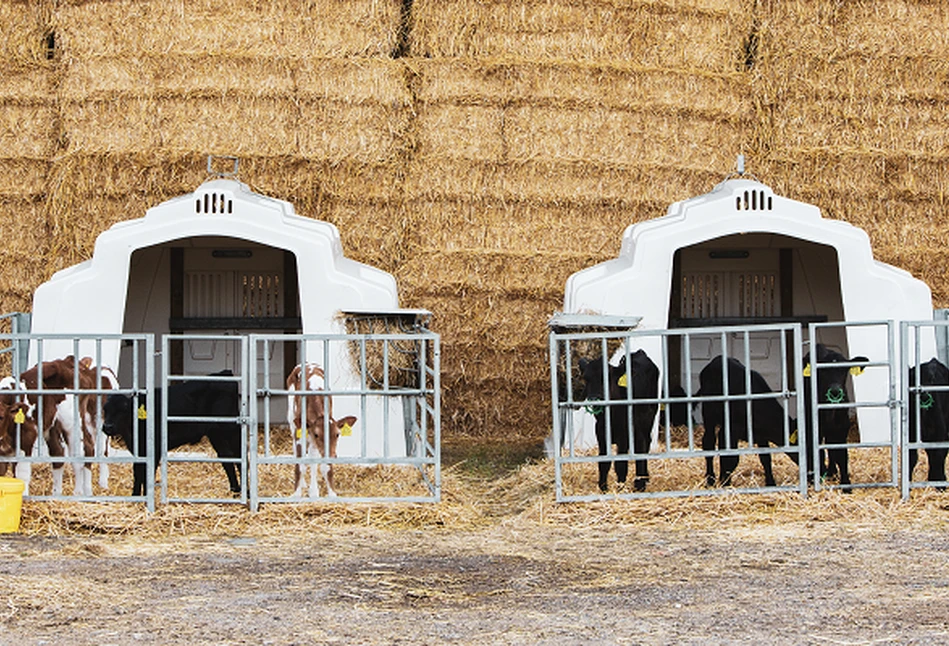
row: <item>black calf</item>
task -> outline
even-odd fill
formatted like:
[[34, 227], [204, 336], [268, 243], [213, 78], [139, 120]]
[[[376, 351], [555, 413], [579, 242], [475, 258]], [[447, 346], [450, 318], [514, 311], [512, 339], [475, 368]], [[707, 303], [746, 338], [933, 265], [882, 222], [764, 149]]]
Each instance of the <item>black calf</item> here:
[[[240, 405], [238, 385], [232, 382], [215, 382], [196, 380], [172, 384], [168, 390], [169, 415], [173, 417], [197, 417], [236, 418], [240, 416]], [[133, 407], [131, 396], [117, 394], [109, 396], [103, 406], [103, 432], [110, 437], [119, 437], [128, 449], [134, 453], [137, 449], [132, 437], [132, 429], [138, 416], [137, 456], [146, 456], [146, 414], [154, 418], [156, 468], [161, 461], [161, 423], [163, 412], [161, 406], [161, 389], [155, 389], [155, 409], [142, 414]], [[167, 423], [167, 446], [169, 450], [185, 445], [197, 443], [206, 436], [220, 458], [238, 458], [242, 457], [241, 436], [241, 425], [236, 422], [181, 421]], [[143, 495], [146, 471], [144, 462], [136, 462], [133, 466], [133, 495]], [[227, 475], [231, 492], [240, 492], [239, 466], [225, 461], [222, 465]]]
[[[916, 385], [916, 368], [910, 368], [907, 382], [910, 388], [909, 409], [909, 441], [916, 443], [921, 435], [922, 442], [949, 442], [949, 391], [941, 390], [935, 391], [921, 390], [918, 394], [912, 390]], [[919, 366], [919, 386], [949, 386], [949, 368], [934, 358]], [[948, 450], [944, 448], [926, 448], [929, 463], [927, 481], [934, 482], [944, 482], [946, 478], [945, 464]], [[909, 452], [909, 473], [911, 477], [918, 460], [918, 451], [912, 448]], [[917, 409], [919, 413], [917, 426]]]
[[[583, 399], [590, 401], [621, 401], [631, 399], [626, 379], [631, 379], [632, 399], [649, 399], [658, 398], [658, 386], [659, 370], [643, 350], [631, 354], [631, 370], [627, 372], [625, 355], [618, 366], [607, 365], [608, 390], [603, 387], [604, 367], [602, 358], [593, 360], [580, 359], [584, 385]], [[611, 444], [616, 444], [618, 456], [629, 454], [629, 404], [617, 404], [595, 405], [591, 411], [595, 417], [599, 455], [609, 455], [612, 449]], [[649, 452], [652, 428], [659, 404], [648, 404], [632, 404], [633, 435], [634, 453], [644, 455]], [[648, 480], [648, 460], [636, 459], [635, 491], [645, 491]], [[615, 460], [613, 464], [618, 484], [623, 485], [627, 478], [628, 460]], [[598, 463], [599, 472], [598, 485], [601, 491], [606, 491], [610, 462], [604, 461]], [[609, 439], [607, 435], [607, 407], [609, 411]]]
[[[823, 478], [832, 478], [839, 475], [839, 481], [845, 491], [850, 491], [849, 458], [847, 447], [833, 447], [847, 443], [850, 426], [850, 416], [847, 408], [820, 408], [818, 414], [818, 429], [817, 436], [821, 444], [831, 445], [826, 451], [820, 451], [820, 471]], [[863, 369], [824, 365], [819, 368], [812, 368], [809, 357], [805, 357], [804, 384], [806, 423], [807, 431], [806, 435], [808, 463], [812, 460], [812, 442], [815, 435], [812, 428], [812, 412], [811, 391], [813, 379], [812, 375], [816, 370], [817, 378], [817, 396], [819, 404], [839, 404], [849, 402], [846, 385], [847, 376], [852, 372], [857, 375]], [[816, 348], [817, 363], [822, 364], [851, 363], [868, 362], [867, 357], [861, 356], [848, 359], [841, 354], [819, 343]]]
[[[760, 448], [766, 448], [773, 444], [780, 447], [785, 446], [784, 424], [785, 414], [784, 408], [773, 398], [752, 399], [751, 408], [751, 426], [754, 444]], [[702, 444], [704, 451], [711, 451], [726, 448], [725, 421], [725, 401], [702, 401], [704, 428]], [[722, 396], [724, 392], [722, 356], [716, 356], [700, 372], [700, 389], [695, 397]], [[748, 441], [747, 402], [734, 399], [728, 403], [730, 448], [737, 448], [739, 441]], [[729, 358], [727, 364], [728, 395], [748, 395], [746, 381], [746, 367], [737, 359]], [[730, 485], [732, 475], [739, 462], [739, 455], [720, 455], [720, 481], [723, 486]], [[751, 394], [761, 394], [773, 392], [761, 374], [750, 369]], [[777, 486], [773, 475], [771, 455], [767, 453], [760, 453], [759, 458], [764, 469], [766, 486]], [[706, 456], [706, 485], [712, 487], [716, 482], [713, 457]], [[797, 426], [796, 421], [788, 416], [787, 420], [789, 433], [793, 434]], [[790, 457], [797, 463], [797, 455], [789, 453]]]

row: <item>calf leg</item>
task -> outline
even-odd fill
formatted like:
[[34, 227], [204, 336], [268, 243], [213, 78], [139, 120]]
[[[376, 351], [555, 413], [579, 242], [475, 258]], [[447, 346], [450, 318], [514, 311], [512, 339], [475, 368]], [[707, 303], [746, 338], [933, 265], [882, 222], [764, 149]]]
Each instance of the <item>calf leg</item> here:
[[[765, 483], [767, 487], [776, 487], [776, 482], [773, 474], [772, 463], [772, 456], [768, 453], [758, 454], [765, 474]], [[767, 446], [763, 447], [758, 448], [767, 448]]]
[[[596, 416], [596, 433], [598, 445], [598, 455], [605, 456], [609, 455], [611, 447], [607, 445], [606, 439], [605, 418], [605, 414], [601, 413]], [[610, 461], [603, 460], [598, 462], [598, 486], [601, 492], [606, 492], [608, 487], [607, 483], [610, 466]]]
[[[634, 443], [635, 453], [639, 455], [644, 455], [648, 453], [651, 441], [651, 428], [644, 429], [645, 424], [637, 424], [635, 428]], [[636, 477], [634, 483], [634, 487], [635, 491], [645, 491], [647, 487], [649, 479], [648, 466], [648, 460], [643, 458], [635, 460]]]
[[[722, 486], [730, 486], [732, 476], [738, 465], [739, 459], [739, 455], [720, 455], [720, 477]], [[725, 446], [725, 442], [724, 433], [722, 432], [719, 439], [719, 446]]]
[[[702, 444], [703, 451], [708, 452], [714, 451], [716, 443], [716, 435], [715, 426], [710, 422], [706, 421], [703, 433]], [[714, 467], [714, 457], [710, 455], [705, 457], [706, 463], [706, 486], [710, 487], [714, 487], [716, 483], [716, 479]]]
[[[928, 481], [933, 482], [942, 482], [946, 480], [945, 463], [949, 450], [945, 449], [930, 448], [926, 450], [929, 463], [928, 474]], [[945, 486], [939, 486], [938, 490], [945, 490]]]
[[829, 464], [834, 465], [828, 468], [835, 471], [839, 470], [840, 478], [840, 483], [844, 492], [851, 492], [848, 464], [849, 460], [848, 450], [844, 448], [839, 449], [828, 449]]
[[616, 475], [617, 484], [620, 488], [626, 483], [629, 465], [629, 449], [630, 445], [628, 432], [624, 419], [622, 424], [618, 422], [613, 424], [613, 440], [616, 445], [616, 452], [617, 456], [625, 456], [621, 459], [614, 460], [613, 464]]

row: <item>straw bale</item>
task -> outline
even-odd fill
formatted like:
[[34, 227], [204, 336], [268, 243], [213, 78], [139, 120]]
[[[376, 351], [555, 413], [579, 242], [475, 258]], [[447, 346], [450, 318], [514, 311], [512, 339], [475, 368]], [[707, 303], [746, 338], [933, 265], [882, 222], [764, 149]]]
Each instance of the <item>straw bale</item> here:
[[898, 154], [929, 155], [944, 154], [949, 144], [949, 104], [946, 100], [921, 102], [909, 101], [872, 100], [856, 96], [849, 97], [790, 101], [772, 110], [774, 135], [777, 145], [797, 148], [814, 147], [827, 147], [858, 151], [892, 151]]
[[561, 305], [562, 295], [554, 292], [551, 285], [551, 294], [545, 298], [521, 298], [500, 292], [483, 292], [471, 290], [458, 294], [419, 294], [405, 289], [413, 306], [421, 307], [437, 314], [433, 329], [442, 336], [443, 343], [465, 343], [497, 348], [517, 348], [526, 343], [545, 344], [546, 322], [557, 308]]
[[607, 0], [547, 0], [513, 3], [501, 1], [481, 2], [466, 0], [417, 0], [413, 5], [413, 28], [410, 36], [413, 55], [425, 57], [482, 57], [505, 56], [528, 59], [617, 60], [674, 68], [697, 68], [716, 71], [733, 69], [751, 20], [751, 12], [743, 0], [718, 0], [687, 2], [637, 1], [618, 3]]
[[495, 163], [507, 162], [594, 163], [613, 165], [676, 165], [707, 170], [730, 167], [735, 154], [749, 144], [748, 130], [742, 118], [732, 120], [726, 115], [702, 115], [691, 111], [621, 110], [593, 107], [562, 108], [532, 105], [506, 107], [487, 105], [429, 104], [419, 108], [417, 128], [418, 154], [422, 158], [459, 159]]
[[850, 0], [846, 2], [814, 2], [807, 0], [770, 1], [763, 5], [761, 45], [764, 49], [770, 40], [775, 52], [784, 51], [793, 57], [796, 52], [803, 50], [815, 58], [829, 58], [845, 52], [864, 54], [873, 57], [884, 57], [912, 52], [923, 56], [944, 57], [949, 47], [949, 11], [944, 3], [909, 0]]
[[474, 438], [504, 438], [514, 433], [526, 437], [534, 438], [539, 444], [551, 429], [550, 385], [549, 379], [538, 378], [526, 381], [518, 381], [506, 375], [482, 380], [474, 380], [464, 377], [459, 377], [457, 371], [442, 376], [442, 414], [443, 434]]
[[417, 78], [414, 88], [420, 104], [492, 105], [527, 105], [567, 108], [593, 107], [620, 110], [658, 111], [662, 110], [689, 111], [723, 120], [747, 119], [752, 91], [748, 75], [735, 72], [717, 74], [693, 69], [686, 70], [663, 67], [646, 67], [614, 60], [593, 62], [566, 60], [516, 60], [508, 58], [440, 58], [408, 61]]
[[0, 235], [5, 242], [0, 250], [0, 264], [4, 268], [0, 275], [0, 312], [29, 311], [34, 289], [48, 276], [45, 260], [48, 248], [47, 233], [43, 223], [43, 204], [35, 200], [5, 200], [0, 200]]
[[50, 165], [45, 159], [30, 159], [22, 157], [12, 159], [0, 157], [0, 204], [6, 203], [9, 199], [15, 202], [30, 201], [41, 199], [44, 195], [46, 178]]
[[[0, 25], [3, 25], [3, 37], [0, 41], [0, 68], [4, 72], [23, 66], [32, 69], [46, 61], [47, 51], [46, 40], [52, 3], [47, 1], [34, 1], [0, 0]], [[0, 74], [1, 80], [4, 74]]]
[[307, 99], [323, 98], [348, 104], [380, 104], [389, 108], [405, 108], [410, 106], [414, 100], [408, 85], [405, 65], [397, 60], [374, 58], [317, 59], [308, 57], [291, 63], [296, 94]]
[[406, 199], [474, 199], [491, 198], [503, 202], [529, 202], [547, 205], [607, 205], [611, 207], [631, 207], [638, 204], [664, 205], [705, 192], [722, 178], [722, 168], [731, 168], [740, 148], [736, 146], [725, 155], [721, 150], [715, 154], [730, 157], [726, 166], [712, 167], [703, 156], [700, 167], [691, 167], [674, 162], [669, 165], [652, 165], [638, 162], [630, 165], [603, 164], [595, 160], [574, 162], [543, 160], [503, 164], [446, 158], [412, 159], [407, 166], [404, 183]]
[[949, 170], [945, 155], [926, 155], [906, 154], [890, 150], [875, 151], [809, 147], [775, 146], [770, 158], [756, 162], [756, 167], [774, 188], [786, 196], [805, 192], [809, 195], [831, 195], [861, 197], [868, 196], [912, 205], [930, 203], [937, 209], [944, 204], [949, 187]]
[[104, 0], [100, 1], [68, 0], [56, 8], [56, 34], [61, 34], [63, 48], [70, 58], [114, 57], [179, 55], [231, 55], [272, 58], [277, 57], [300, 58], [309, 57], [389, 56], [397, 44], [401, 5], [397, 0], [321, 0], [307, 1], [285, 0], [263, 3], [234, 3], [227, 0]]
[[429, 249], [407, 260], [400, 268], [400, 277], [410, 289], [417, 288], [443, 297], [453, 293], [464, 299], [474, 292], [490, 293], [512, 298], [541, 298], [547, 301], [561, 297], [563, 284], [572, 273], [604, 259], [587, 253], [544, 252], [521, 245], [520, 247], [497, 251], [476, 248], [448, 250]]
[[11, 158], [43, 159], [52, 156], [55, 150], [56, 136], [56, 110], [51, 101], [39, 100], [35, 101], [0, 101], [0, 157]]
[[[560, 206], [527, 202], [485, 199], [479, 200], [417, 201], [406, 205], [406, 212], [411, 214], [416, 224], [413, 231], [417, 235], [420, 247], [450, 253], [465, 250], [480, 250], [487, 253], [523, 251], [526, 241], [530, 241], [530, 248], [538, 252], [555, 252], [569, 254], [586, 254], [594, 258], [614, 257], [619, 250], [622, 232], [630, 224], [661, 215], [668, 205], [659, 202], [630, 205], [586, 204]], [[544, 273], [535, 267], [533, 273]]]
[[49, 102], [54, 97], [53, 84], [57, 78], [57, 74], [50, 65], [39, 64], [31, 65], [17, 65], [4, 61], [0, 61], [0, 105], [11, 103], [30, 103]]

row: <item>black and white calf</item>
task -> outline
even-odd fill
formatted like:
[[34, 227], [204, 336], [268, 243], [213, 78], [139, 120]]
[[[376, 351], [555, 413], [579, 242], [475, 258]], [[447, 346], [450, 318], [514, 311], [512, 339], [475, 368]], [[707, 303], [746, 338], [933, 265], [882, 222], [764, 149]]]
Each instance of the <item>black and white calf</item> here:
[[[617, 366], [605, 365], [602, 358], [591, 360], [581, 358], [580, 363], [584, 383], [583, 400], [597, 402], [621, 402], [633, 399], [658, 399], [659, 369], [642, 349], [630, 354], [631, 366], [627, 371], [625, 354]], [[599, 456], [611, 455], [612, 444], [616, 444], [617, 456], [629, 455], [630, 442], [629, 411], [632, 406], [632, 431], [634, 454], [644, 455], [649, 452], [653, 424], [658, 410], [658, 403], [629, 404], [625, 403], [592, 404], [590, 412], [594, 414]], [[645, 491], [648, 480], [648, 460], [636, 458], [636, 474], [634, 485], [635, 491]], [[618, 459], [613, 462], [618, 485], [625, 484], [628, 471], [628, 459]], [[598, 485], [601, 491], [607, 491], [607, 480], [611, 462], [602, 460], [598, 465], [599, 470]], [[607, 380], [608, 388], [604, 388], [604, 376]], [[607, 423], [607, 408], [610, 416]]]
[[[909, 369], [907, 382], [910, 389], [909, 404], [909, 440], [914, 443], [920, 441], [927, 443], [949, 442], [949, 390], [927, 390], [926, 386], [936, 386], [949, 388], [949, 368], [934, 358], [919, 366], [919, 392], [915, 391], [917, 380], [915, 367]], [[949, 449], [940, 446], [926, 449], [928, 461], [928, 469], [927, 482], [944, 482], [946, 478], [945, 462]], [[918, 449], [910, 449], [908, 470], [911, 477], [918, 460]]]
[[[168, 389], [169, 417], [232, 418], [236, 421], [177, 421], [167, 423], [167, 450], [198, 442], [207, 437], [219, 458], [242, 458], [241, 424], [237, 420], [241, 413], [238, 383], [230, 382], [193, 380], [171, 384]], [[146, 422], [148, 415], [154, 419], [155, 439], [154, 450], [156, 468], [161, 462], [161, 450], [162, 390], [155, 389], [155, 409], [147, 412], [143, 405], [135, 409], [132, 396], [120, 394], [110, 395], [103, 406], [103, 433], [111, 437], [119, 437], [128, 449], [139, 457], [146, 457]], [[143, 462], [135, 462], [133, 468], [133, 496], [144, 495], [146, 466]], [[239, 475], [239, 463], [223, 462], [222, 466], [227, 475], [231, 492], [240, 492]], [[133, 428], [137, 428], [137, 442], [133, 437]]]
[[[839, 446], [847, 443], [850, 426], [850, 416], [848, 408], [835, 406], [850, 402], [847, 390], [847, 376], [858, 376], [864, 370], [860, 367], [834, 364], [866, 363], [870, 360], [862, 355], [848, 359], [840, 353], [821, 344], [817, 344], [814, 354], [817, 366], [813, 365], [809, 354], [804, 361], [804, 386], [806, 421], [806, 434], [808, 465], [812, 460], [812, 449], [815, 436], [821, 444], [828, 445], [826, 451], [819, 451], [820, 475], [824, 479], [838, 477], [844, 491], [850, 491], [849, 456], [847, 446]], [[815, 372], [817, 381], [818, 421], [817, 434], [813, 433], [812, 391]], [[823, 408], [825, 404], [833, 405], [833, 408]]]
[[[747, 401], [737, 399], [728, 402], [728, 433], [726, 442], [725, 402], [710, 400], [701, 402], [704, 427], [702, 446], [704, 451], [714, 451], [717, 445], [719, 449], [737, 448], [739, 441], [747, 441], [749, 424]], [[719, 355], [712, 359], [700, 372], [700, 388], [695, 397], [719, 397], [725, 395], [724, 379], [728, 381], [727, 395], [747, 395], [749, 391], [746, 379], [750, 379], [750, 393], [755, 394], [765, 394], [773, 392], [762, 375], [756, 371], [748, 369], [738, 359], [728, 358], [727, 365], [723, 363], [723, 357]], [[767, 448], [772, 444], [779, 447], [788, 446], [785, 438], [792, 442], [797, 428], [797, 421], [786, 415], [785, 410], [776, 398], [752, 398], [750, 426], [754, 445], [760, 448]], [[723, 487], [731, 484], [732, 475], [739, 462], [739, 455], [720, 455], [720, 470], [719, 479]], [[776, 486], [770, 453], [760, 453], [759, 458], [764, 470], [766, 487]], [[706, 484], [710, 487], [715, 486], [714, 457], [706, 456]], [[788, 452], [791, 459], [797, 463], [797, 454]]]

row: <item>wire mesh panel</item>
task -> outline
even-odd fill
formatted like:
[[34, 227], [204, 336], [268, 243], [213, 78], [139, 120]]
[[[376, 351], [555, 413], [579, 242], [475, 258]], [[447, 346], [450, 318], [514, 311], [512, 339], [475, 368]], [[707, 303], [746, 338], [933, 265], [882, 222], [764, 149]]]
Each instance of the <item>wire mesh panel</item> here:
[[949, 332], [949, 320], [941, 319], [933, 321], [902, 322], [900, 331], [901, 381], [901, 398], [902, 403], [900, 443], [901, 455], [900, 485], [902, 498], [907, 499], [912, 489], [927, 487], [943, 488], [948, 484], [945, 469], [946, 458], [949, 451], [949, 369], [946, 364], [946, 359], [939, 351], [933, 352], [932, 344], [926, 344], [928, 338], [944, 339]]
[[[329, 335], [251, 335], [251, 358], [258, 367], [253, 373], [252, 416], [258, 425], [250, 446], [252, 509], [265, 502], [333, 501], [338, 502], [439, 502], [441, 491], [440, 448], [440, 353], [438, 336], [421, 325], [414, 329]], [[285, 377], [275, 380], [271, 362], [283, 360]]]
[[[663, 497], [744, 492], [792, 490], [806, 492], [806, 472], [796, 468], [806, 453], [797, 438], [797, 419], [803, 419], [800, 372], [792, 368], [800, 359], [801, 324], [783, 324], [767, 326], [582, 332], [552, 331], [550, 339], [554, 432], [557, 501], [579, 501], [609, 498]], [[700, 374], [693, 372], [694, 357], [710, 353], [709, 338], [717, 336], [719, 341]], [[768, 385], [759, 372], [767, 364], [780, 379]]]

